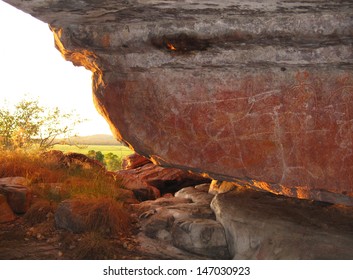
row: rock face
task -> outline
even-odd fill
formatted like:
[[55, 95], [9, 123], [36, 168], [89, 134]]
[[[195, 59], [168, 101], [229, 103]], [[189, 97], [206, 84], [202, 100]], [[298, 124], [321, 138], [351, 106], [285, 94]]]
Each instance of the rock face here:
[[65, 58], [92, 71], [94, 97], [97, 108], [109, 122], [116, 137], [135, 149], [140, 154], [162, 165], [205, 173], [215, 179], [233, 181], [240, 178], [251, 179], [284, 186], [289, 192], [284, 194], [295, 196], [303, 190], [309, 199], [312, 191], [322, 190], [353, 197], [353, 23], [352, 19], [353, 1], [236, 1], [221, 0], [201, 1], [197, 0], [183, 1], [111, 1], [36, 1], [4, 0], [15, 6], [50, 24], [55, 37], [56, 45]]
[[226, 233], [229, 251], [233, 259], [353, 259], [353, 254], [353, 225], [352, 221], [353, 215], [353, 207], [331, 205], [327, 203], [295, 199], [252, 190], [248, 188], [237, 188], [230, 192], [216, 195], [211, 204], [218, 221], [222, 224]]

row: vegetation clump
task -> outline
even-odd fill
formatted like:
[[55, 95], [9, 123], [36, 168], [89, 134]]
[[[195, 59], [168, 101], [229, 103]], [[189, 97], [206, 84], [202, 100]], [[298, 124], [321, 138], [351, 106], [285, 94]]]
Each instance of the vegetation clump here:
[[129, 236], [134, 222], [129, 211], [129, 207], [125, 202], [126, 197], [119, 182], [115, 181], [113, 177], [107, 175], [104, 170], [94, 169], [85, 169], [75, 165], [67, 166], [45, 160], [40, 153], [34, 153], [24, 150], [9, 151], [4, 149], [0, 154], [0, 177], [24, 177], [29, 181], [28, 186], [32, 191], [35, 198], [32, 205], [23, 218], [30, 228], [27, 236], [41, 240], [57, 234], [67, 234], [62, 230], [55, 229], [55, 214], [59, 204], [68, 199], [74, 200], [76, 204], [74, 210], [83, 217], [86, 228], [85, 232], [78, 234], [71, 234], [70, 249], [62, 247], [62, 250], [70, 250], [70, 258], [88, 258], [92, 259], [119, 258], [114, 248], [120, 241]]

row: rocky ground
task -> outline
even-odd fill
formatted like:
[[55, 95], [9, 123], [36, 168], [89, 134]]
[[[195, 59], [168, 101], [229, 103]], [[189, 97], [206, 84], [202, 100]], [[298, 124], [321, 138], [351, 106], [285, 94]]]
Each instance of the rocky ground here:
[[[139, 245], [135, 240], [134, 234], [128, 237], [120, 236], [106, 240], [101, 239], [95, 240], [95, 236], [91, 234], [74, 234], [64, 230], [54, 228], [54, 222], [51, 218], [49, 221], [36, 226], [32, 226], [27, 223], [23, 217], [19, 217], [15, 221], [2, 224], [0, 224], [0, 259], [15, 260], [54, 260], [77, 259], [137, 259], [154, 259], [154, 255], [143, 253], [138, 249]], [[87, 240], [90, 244], [90, 247], [87, 246]]]
[[[103, 177], [113, 178], [119, 184], [124, 179], [124, 189], [118, 189], [119, 202], [115, 205], [115, 199], [110, 197], [98, 198], [91, 198], [83, 197], [66, 199], [66, 190], [62, 182], [34, 184], [24, 177], [6, 177], [0, 178], [0, 259], [164, 259], [173, 258], [173, 254], [156, 253], [143, 246], [140, 238], [142, 225], [138, 222], [141, 209], [137, 206], [143, 201], [148, 201], [160, 197], [161, 193], [168, 197], [173, 197], [171, 193], [165, 194], [173, 189], [177, 190], [188, 184], [210, 181], [204, 178], [175, 169], [164, 169], [154, 165], [148, 160], [136, 155], [132, 155], [123, 161], [123, 170], [116, 172], [107, 172]], [[82, 169], [88, 172], [105, 172], [99, 164], [83, 155], [75, 154], [64, 154], [58, 151], [52, 151], [41, 156], [41, 160], [53, 165], [55, 169], [72, 172], [72, 169]], [[185, 253], [177, 258], [191, 258]], [[93, 216], [89, 221], [84, 217], [88, 215]], [[122, 225], [114, 228], [113, 223]], [[43, 197], [43, 188], [45, 188], [45, 197]], [[115, 215], [117, 211], [123, 214]], [[130, 216], [125, 219], [122, 215]], [[128, 211], [122, 211], [121, 204], [123, 208]], [[103, 184], [103, 188], [109, 187]], [[105, 221], [99, 224], [99, 220]]]
[[[48, 202], [33, 194], [24, 186], [25, 178], [16, 177], [0, 179], [0, 259], [175, 259], [353, 259], [353, 207], [349, 206], [309, 200], [291, 198], [262, 191], [237, 183], [216, 182], [196, 184], [197, 177], [174, 170], [163, 170], [159, 167], [153, 167], [148, 161], [141, 164], [141, 158], [134, 156], [125, 160], [124, 170], [105, 176], [113, 176], [118, 180], [124, 179], [125, 185], [123, 206], [110, 197], [92, 199], [75, 197], [57, 202]], [[194, 184], [187, 187], [185, 182], [190, 183], [191, 177]], [[176, 192], [165, 192], [172, 187]]]

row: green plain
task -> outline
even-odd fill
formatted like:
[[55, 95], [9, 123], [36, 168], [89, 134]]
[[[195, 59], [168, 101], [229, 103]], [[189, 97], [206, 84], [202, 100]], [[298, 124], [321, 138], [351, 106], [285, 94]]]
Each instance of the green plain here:
[[127, 147], [120, 145], [77, 145], [79, 146], [73, 145], [65, 145], [57, 144], [52, 148], [55, 150], [59, 150], [65, 152], [74, 152], [83, 154], [87, 155], [88, 151], [92, 150], [99, 151], [100, 151], [105, 155], [109, 153], [113, 153], [122, 158], [133, 153], [133, 151]]

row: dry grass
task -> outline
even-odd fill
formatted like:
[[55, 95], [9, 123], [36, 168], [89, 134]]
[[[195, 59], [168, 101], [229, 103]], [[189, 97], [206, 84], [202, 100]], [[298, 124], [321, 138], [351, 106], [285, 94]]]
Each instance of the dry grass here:
[[82, 217], [87, 231], [92, 231], [101, 233], [103, 235], [116, 235], [121, 234], [125, 235], [128, 234], [131, 228], [131, 219], [126, 207], [122, 203], [118, 202], [112, 198], [107, 197], [93, 198], [82, 197], [74, 201], [76, 202], [72, 205], [73, 210], [72, 211]]
[[55, 210], [57, 206], [56, 204], [50, 201], [44, 200], [40, 200], [34, 203], [33, 203], [26, 213], [25, 212], [24, 218], [27, 223], [31, 225], [35, 225], [50, 220], [54, 214]]
[[65, 199], [78, 196], [99, 197], [112, 197], [117, 200], [121, 199], [119, 192], [121, 186], [111, 177], [102, 172], [95, 170], [88, 170], [75, 166], [66, 167], [52, 162], [47, 162], [42, 159], [38, 153], [6, 151], [0, 151], [0, 177], [12, 177], [19, 176], [27, 178], [33, 191], [41, 197], [48, 200], [59, 202]]
[[[51, 162], [45, 162], [37, 153], [0, 151], [0, 177], [25, 177], [29, 182], [29, 187], [33, 190], [36, 200], [24, 216], [26, 223], [31, 226], [30, 230], [27, 235], [40, 240], [57, 234], [63, 238], [62, 244], [74, 244], [75, 248], [73, 258], [78, 259], [110, 259], [118, 257], [111, 241], [116, 240], [116, 237], [123, 238], [131, 234], [133, 221], [124, 201], [127, 197], [120, 191], [122, 186], [111, 177], [98, 170], [86, 170], [77, 166], [65, 166]], [[74, 199], [73, 211], [82, 217], [87, 229], [84, 234], [73, 234], [63, 231], [56, 231], [54, 224], [54, 215], [57, 205], [65, 199]], [[67, 240], [63, 237], [67, 234]]]
[[39, 154], [22, 151], [8, 151], [0, 150], [0, 159], [1, 163], [0, 172], [0, 177], [10, 177], [19, 176], [27, 178], [31, 182], [54, 182], [58, 181], [65, 176], [65, 170], [61, 169], [53, 164], [51, 165], [45, 162], [40, 158]]
[[78, 243], [76, 248], [74, 252], [74, 258], [77, 259], [93, 260], [112, 259], [116, 259], [114, 244], [97, 233], [95, 232], [89, 232], [84, 234]]

